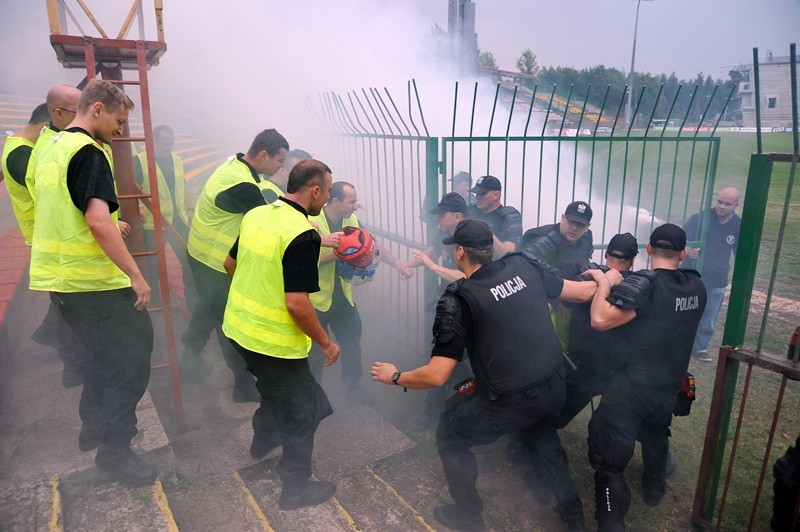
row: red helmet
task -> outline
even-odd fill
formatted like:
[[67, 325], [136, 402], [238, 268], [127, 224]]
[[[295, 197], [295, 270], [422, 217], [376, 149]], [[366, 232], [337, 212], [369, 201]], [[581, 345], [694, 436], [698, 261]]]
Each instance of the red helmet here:
[[347, 226], [342, 229], [344, 234], [340, 237], [340, 242], [338, 247], [333, 249], [334, 255], [349, 265], [359, 269], [365, 269], [372, 264], [376, 254], [376, 248], [371, 234], [361, 228]]

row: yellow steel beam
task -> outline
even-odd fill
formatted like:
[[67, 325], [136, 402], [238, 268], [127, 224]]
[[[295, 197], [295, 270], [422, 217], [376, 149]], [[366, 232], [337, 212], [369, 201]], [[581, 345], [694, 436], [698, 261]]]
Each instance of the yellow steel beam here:
[[46, 0], [47, 11], [48, 15], [50, 30], [50, 34], [60, 34], [60, 22], [58, 5], [57, 4], [57, 0]]
[[124, 39], [126, 36], [129, 30], [134, 17], [141, 3], [141, 0], [135, 0], [127, 17], [123, 24], [123, 25], [116, 39]]
[[157, 32], [157, 38], [159, 42], [164, 42], [163, 19], [162, 10], [163, 12], [163, 7], [162, 0], [154, 0], [155, 9], [155, 13]]
[[107, 39], [108, 36], [100, 25], [99, 23], [90, 10], [82, 0], [77, 0], [77, 1], [95, 27], [100, 33], [102, 37]]

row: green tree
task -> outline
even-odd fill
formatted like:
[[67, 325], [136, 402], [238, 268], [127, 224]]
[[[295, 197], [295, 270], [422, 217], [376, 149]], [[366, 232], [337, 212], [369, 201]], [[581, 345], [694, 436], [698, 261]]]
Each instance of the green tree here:
[[483, 51], [478, 47], [478, 58], [477, 60], [478, 66], [483, 67], [495, 69], [499, 68], [492, 53], [488, 51]]
[[521, 73], [533, 76], [538, 76], [540, 72], [540, 68], [537, 62], [535, 54], [527, 47], [517, 59], [516, 63], [516, 67]]

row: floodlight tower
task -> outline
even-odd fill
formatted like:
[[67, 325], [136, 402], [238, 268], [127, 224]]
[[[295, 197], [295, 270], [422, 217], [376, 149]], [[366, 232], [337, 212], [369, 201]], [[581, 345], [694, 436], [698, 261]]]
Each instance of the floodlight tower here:
[[477, 34], [475, 30], [475, 3], [471, 0], [449, 0], [448, 13], [448, 32], [451, 37], [459, 63], [461, 74], [468, 76], [475, 76], [477, 64]]
[[[629, 126], [634, 118], [632, 117], [635, 94], [633, 81], [634, 77], [634, 67], [636, 46], [638, 27], [639, 11], [640, 5], [642, 0], [636, 0], [637, 4], [634, 29], [631, 65], [629, 75], [629, 92], [626, 110], [626, 121]], [[653, 0], [644, 0], [648, 2]]]

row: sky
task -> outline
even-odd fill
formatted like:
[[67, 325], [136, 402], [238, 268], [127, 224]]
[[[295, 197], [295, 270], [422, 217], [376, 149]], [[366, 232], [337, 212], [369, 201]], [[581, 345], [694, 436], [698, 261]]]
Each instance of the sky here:
[[[455, 69], [437, 59], [430, 31], [435, 26], [447, 28], [447, 0], [348, 0], [337, 2], [318, 0], [236, 0], [228, 3], [208, 0], [163, 0], [165, 33], [168, 50], [150, 76], [155, 122], [185, 123], [185, 128], [211, 131], [221, 142], [242, 147], [263, 125], [276, 124], [293, 136], [306, 131], [298, 110], [325, 91], [345, 91], [367, 87], [390, 87], [393, 93], [405, 96], [407, 79], [418, 79], [426, 114], [451, 114]], [[758, 46], [763, 57], [770, 48], [777, 55], [788, 55], [789, 43], [800, 38], [800, 0], [645, 0], [641, 2], [635, 70], [653, 73], [675, 73], [681, 78], [694, 78], [698, 72], [725, 79], [732, 66], [751, 60], [753, 46]], [[541, 66], [570, 66], [581, 68], [602, 64], [629, 71], [637, 0], [476, 0], [476, 28], [481, 49], [493, 52], [500, 68], [513, 70], [516, 58], [524, 48], [532, 48]], [[84, 74], [63, 69], [57, 62], [49, 42], [45, 0], [0, 0], [0, 92], [22, 95], [43, 95], [54, 82], [78, 83]], [[121, 26], [132, 0], [85, 0], [109, 34], [115, 34]], [[155, 37], [151, 0], [143, 0], [149, 40]], [[76, 0], [66, 0], [72, 10], [81, 14]], [[96, 34], [84, 16], [82, 26]], [[446, 124], [431, 134], [446, 133]]]

